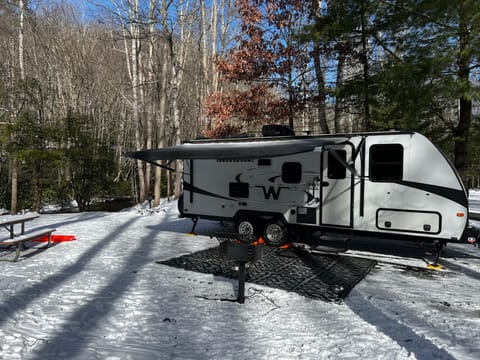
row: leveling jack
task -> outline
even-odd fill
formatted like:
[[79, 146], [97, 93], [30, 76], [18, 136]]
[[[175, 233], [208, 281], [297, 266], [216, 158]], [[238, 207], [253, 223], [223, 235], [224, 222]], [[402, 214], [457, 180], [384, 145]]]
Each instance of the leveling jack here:
[[446, 245], [446, 241], [444, 240], [440, 240], [436, 242], [436, 249], [435, 253], [434, 262], [432, 263], [430, 263], [426, 266], [430, 269], [439, 270], [443, 268], [443, 266], [438, 263], [441, 253], [443, 249]]
[[193, 217], [192, 220], [193, 224], [191, 229], [189, 233], [187, 234], [192, 235], [197, 235], [194, 230], [195, 230], [195, 228], [199, 219], [198, 217]]

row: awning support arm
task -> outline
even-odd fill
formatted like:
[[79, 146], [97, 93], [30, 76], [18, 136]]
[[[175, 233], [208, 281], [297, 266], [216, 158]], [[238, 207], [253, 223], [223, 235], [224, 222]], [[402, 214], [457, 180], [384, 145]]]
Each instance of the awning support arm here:
[[348, 170], [355, 176], [359, 177], [357, 170], [352, 166], [346, 162], [345, 161], [337, 152], [335, 149], [331, 149], [327, 148], [327, 151], [332, 154], [335, 159]]

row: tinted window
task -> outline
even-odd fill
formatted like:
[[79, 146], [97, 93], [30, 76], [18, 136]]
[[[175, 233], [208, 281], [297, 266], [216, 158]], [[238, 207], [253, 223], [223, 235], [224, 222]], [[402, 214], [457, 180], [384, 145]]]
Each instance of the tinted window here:
[[229, 182], [229, 195], [230, 197], [239, 198], [248, 198], [249, 196], [249, 185], [250, 184], [246, 183], [231, 182], [230, 184]]
[[402, 145], [398, 144], [388, 144], [384, 145], [372, 145], [370, 148], [370, 179], [373, 181], [395, 181], [402, 180], [403, 176], [403, 156], [404, 150]]
[[302, 168], [301, 163], [295, 162], [287, 162], [282, 165], [282, 181], [285, 183], [300, 183], [302, 176]]
[[344, 179], [346, 176], [346, 167], [342, 162], [338, 160], [338, 158], [342, 159], [344, 164], [346, 161], [346, 150], [331, 150], [328, 154], [328, 179]]

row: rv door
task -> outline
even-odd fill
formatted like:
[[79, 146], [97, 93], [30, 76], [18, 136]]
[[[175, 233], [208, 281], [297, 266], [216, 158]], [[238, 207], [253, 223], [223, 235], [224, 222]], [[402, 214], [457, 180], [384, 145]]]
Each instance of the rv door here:
[[353, 146], [350, 144], [338, 145], [330, 146], [323, 151], [322, 156], [322, 196], [321, 209], [321, 225], [348, 227], [353, 227], [352, 218], [352, 197], [353, 193], [354, 167], [352, 160]]

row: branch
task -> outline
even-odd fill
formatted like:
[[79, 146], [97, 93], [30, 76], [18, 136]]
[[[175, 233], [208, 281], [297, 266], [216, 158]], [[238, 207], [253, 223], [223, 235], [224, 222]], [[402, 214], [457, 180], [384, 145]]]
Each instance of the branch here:
[[377, 32], [374, 32], [372, 35], [379, 45], [388, 53], [394, 57], [397, 61], [402, 63], [404, 62], [402, 58], [401, 58], [397, 55], [384, 44], [383, 40], [381, 40], [378, 36]]
[[427, 20], [432, 23], [443, 27], [452, 30], [458, 30], [458, 29], [452, 26], [438, 21], [425, 14], [417, 12], [409, 8], [399, 5], [396, 3], [391, 3], [390, 1], [384, 0], [379, 0], [383, 3], [389, 6], [399, 9], [404, 10], [408, 12], [412, 15], [414, 15], [422, 18]]
[[7, 112], [11, 114], [13, 114], [13, 110], [12, 112], [11, 110], [6, 108], [0, 107], [0, 111]]
[[480, 68], [480, 63], [473, 65], [470, 67], [469, 66], [469, 70], [473, 70], [479, 68]]
[[431, 101], [432, 109], [435, 115], [440, 119], [443, 124], [453, 132], [455, 131], [455, 128], [451, 122], [446, 119], [436, 105], [436, 104], [432, 99]]

